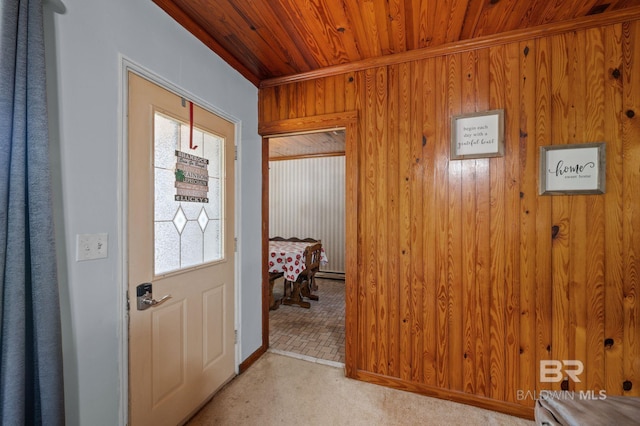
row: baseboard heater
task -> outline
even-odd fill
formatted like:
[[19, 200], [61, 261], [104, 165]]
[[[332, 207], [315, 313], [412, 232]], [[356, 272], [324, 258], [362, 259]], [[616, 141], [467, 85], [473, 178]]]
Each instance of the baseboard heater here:
[[337, 280], [345, 280], [345, 274], [344, 272], [332, 271], [323, 271], [321, 270], [316, 273], [316, 277], [319, 278]]

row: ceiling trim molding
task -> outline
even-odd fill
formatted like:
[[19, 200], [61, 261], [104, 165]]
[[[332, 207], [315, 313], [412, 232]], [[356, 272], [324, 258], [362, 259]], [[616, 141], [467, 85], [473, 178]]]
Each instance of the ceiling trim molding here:
[[640, 6], [570, 20], [563, 22], [543, 25], [537, 27], [511, 31], [495, 35], [487, 36], [445, 44], [440, 46], [419, 49], [323, 68], [293, 75], [262, 80], [259, 85], [260, 89], [337, 75], [351, 72], [355, 72], [377, 67], [393, 65], [445, 55], [501, 45], [560, 34], [567, 32], [620, 23], [640, 19]]

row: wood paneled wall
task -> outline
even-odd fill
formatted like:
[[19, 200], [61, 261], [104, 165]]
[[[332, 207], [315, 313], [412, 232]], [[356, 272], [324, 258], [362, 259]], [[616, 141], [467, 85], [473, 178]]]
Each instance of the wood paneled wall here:
[[[532, 416], [533, 397], [542, 389], [560, 389], [561, 385], [539, 382], [539, 360], [580, 360], [585, 364], [580, 383], [568, 382], [569, 390], [605, 390], [607, 394], [640, 396], [640, 85], [640, 20], [457, 52], [410, 62], [260, 89], [260, 123], [350, 111], [358, 113], [357, 149], [346, 155], [357, 155], [357, 170], [347, 170], [357, 178], [357, 199], [346, 213], [357, 215], [357, 235], [347, 235], [357, 241], [357, 268], [348, 276], [347, 333], [356, 340], [347, 343], [347, 369], [353, 377], [431, 395], [454, 399], [523, 416]], [[606, 141], [606, 195], [538, 196], [539, 146]], [[450, 116], [501, 108], [505, 111], [505, 156], [500, 158], [450, 161]]]

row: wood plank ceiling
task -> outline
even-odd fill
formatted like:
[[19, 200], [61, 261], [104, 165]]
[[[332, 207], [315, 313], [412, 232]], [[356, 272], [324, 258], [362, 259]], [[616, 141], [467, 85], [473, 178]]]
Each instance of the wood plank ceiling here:
[[336, 156], [345, 154], [345, 130], [334, 130], [332, 131], [303, 134], [270, 138], [269, 143], [269, 160], [283, 160], [300, 158]]
[[329, 67], [364, 61], [413, 50], [430, 48], [456, 42], [598, 14], [640, 5], [640, 0], [354, 0], [152, 0], [244, 76], [258, 87], [266, 80], [306, 73]]

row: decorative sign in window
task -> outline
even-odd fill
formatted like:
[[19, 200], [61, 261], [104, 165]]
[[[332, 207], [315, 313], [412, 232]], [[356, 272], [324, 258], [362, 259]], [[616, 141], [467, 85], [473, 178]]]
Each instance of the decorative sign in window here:
[[209, 203], [208, 194], [208, 185], [209, 177], [207, 168], [209, 163], [208, 159], [200, 157], [176, 150], [175, 154], [177, 158], [176, 162], [175, 181], [176, 192], [175, 201], [205, 203]]

